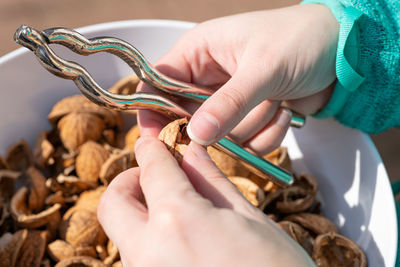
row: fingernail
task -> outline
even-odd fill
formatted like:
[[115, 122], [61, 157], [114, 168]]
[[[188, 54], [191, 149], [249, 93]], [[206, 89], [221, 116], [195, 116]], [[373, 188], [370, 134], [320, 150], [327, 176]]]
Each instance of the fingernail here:
[[208, 153], [207, 152], [206, 148], [192, 141], [191, 141], [189, 145], [189, 146], [191, 150], [198, 158], [202, 159], [211, 160], [211, 159]]
[[277, 120], [276, 124], [282, 126], [287, 126], [290, 122], [292, 116], [292, 112], [288, 109], [285, 108], [281, 109], [281, 110]]
[[192, 140], [199, 144], [204, 145], [208, 145], [214, 142], [220, 129], [219, 121], [212, 115], [208, 113], [204, 112], [204, 113], [199, 114], [195, 120], [191, 120], [188, 125], [187, 132], [191, 140]]

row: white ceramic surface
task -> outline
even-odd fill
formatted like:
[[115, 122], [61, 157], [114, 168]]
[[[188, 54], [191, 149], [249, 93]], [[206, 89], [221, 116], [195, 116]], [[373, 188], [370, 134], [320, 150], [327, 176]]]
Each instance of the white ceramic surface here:
[[[387, 173], [373, 144], [367, 136], [355, 130], [345, 128], [333, 120], [320, 121], [308, 119], [306, 126], [300, 130], [291, 130], [284, 141], [284, 145], [288, 146], [290, 155], [293, 159], [296, 172], [306, 171], [318, 178], [324, 214], [339, 225], [340, 232], [357, 242], [366, 252], [370, 266], [394, 266], [397, 244], [397, 226], [394, 202]], [[22, 48], [0, 58], [0, 87], [1, 91], [0, 104], [0, 151], [3, 155], [10, 144], [22, 138], [26, 139], [31, 145], [39, 132], [50, 127], [45, 117], [55, 102], [65, 96], [80, 93], [72, 82], [55, 77], [40, 66], [31, 52]], [[120, 38], [134, 44], [152, 63], [169, 49], [180, 35], [195, 24], [185, 22], [154, 20], [141, 20], [109, 23], [91, 26], [78, 30], [89, 37], [98, 36], [112, 36]], [[78, 56], [64, 48], [56, 47], [59, 54], [68, 59], [82, 63], [102, 86], [106, 87], [111, 85], [121, 77], [131, 72], [128, 66], [115, 56], [104, 54], [93, 55], [89, 57]]]

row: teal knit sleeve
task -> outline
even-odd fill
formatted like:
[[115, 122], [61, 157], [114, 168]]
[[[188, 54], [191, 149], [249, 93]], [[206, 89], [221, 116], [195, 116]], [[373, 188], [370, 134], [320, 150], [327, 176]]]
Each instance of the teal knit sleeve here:
[[325, 118], [333, 116], [343, 124], [370, 133], [375, 133], [383, 131], [389, 128], [400, 126], [400, 1], [396, 0], [347, 0], [304, 0], [302, 4], [318, 3], [328, 6], [340, 24], [340, 28], [336, 62], [337, 83], [328, 104], [321, 111], [313, 116], [317, 118]]

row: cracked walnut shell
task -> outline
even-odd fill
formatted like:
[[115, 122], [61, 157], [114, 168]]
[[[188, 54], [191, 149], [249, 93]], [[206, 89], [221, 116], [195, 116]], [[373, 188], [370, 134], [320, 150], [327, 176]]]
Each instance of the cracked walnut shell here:
[[183, 155], [190, 141], [186, 131], [186, 128], [188, 124], [188, 120], [185, 118], [184, 118], [173, 121], [164, 127], [159, 134], [158, 139], [162, 141], [166, 145], [168, 149], [177, 160], [180, 164], [183, 158]]
[[365, 255], [358, 245], [351, 240], [343, 236], [336, 233], [330, 232], [319, 236], [315, 240], [314, 251], [313, 249], [312, 257], [318, 267], [352, 266], [353, 267], [367, 267], [367, 260]]
[[237, 188], [249, 202], [255, 206], [257, 206], [261, 203], [263, 202], [265, 196], [263, 190], [256, 184], [250, 180], [244, 177], [234, 176], [229, 176], [228, 178]]
[[60, 204], [56, 204], [36, 214], [32, 214], [27, 205], [26, 200], [28, 196], [28, 189], [25, 187], [21, 187], [14, 195], [11, 200], [10, 207], [10, 212], [14, 219], [20, 226], [30, 228], [37, 228], [46, 224], [54, 218], [54, 214], [59, 212], [61, 206]]

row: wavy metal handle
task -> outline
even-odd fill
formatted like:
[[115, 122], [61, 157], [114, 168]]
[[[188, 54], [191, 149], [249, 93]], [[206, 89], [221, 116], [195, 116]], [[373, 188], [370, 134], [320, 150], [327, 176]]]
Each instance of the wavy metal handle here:
[[[49, 43], [57, 43], [63, 45], [80, 54], [87, 55], [99, 52], [106, 52], [111, 53], [123, 59], [135, 72], [142, 80], [162, 90], [175, 95], [200, 101], [204, 101], [212, 92], [206, 89], [192, 86], [169, 78], [155, 71], [139, 52], [133, 46], [119, 39], [106, 37], [89, 39], [72, 30], [61, 28], [48, 29], [42, 32], [23, 25], [18, 28], [14, 36], [15, 41], [19, 44], [26, 47], [34, 52], [42, 66], [52, 73], [62, 78], [73, 80], [82, 93], [90, 100], [102, 106], [118, 110], [137, 109], [151, 109], [168, 115], [173, 118], [179, 118], [186, 117], [190, 119], [192, 115], [174, 102], [157, 94], [139, 92], [132, 95], [118, 95], [109, 92], [98, 85], [84, 67], [74, 62], [65, 60], [56, 55], [49, 47]], [[292, 174], [262, 158], [255, 156], [227, 138], [223, 138], [213, 146], [229, 154], [240, 161], [254, 173], [265, 179], [269, 179], [283, 187], [292, 184], [294, 179]]]

